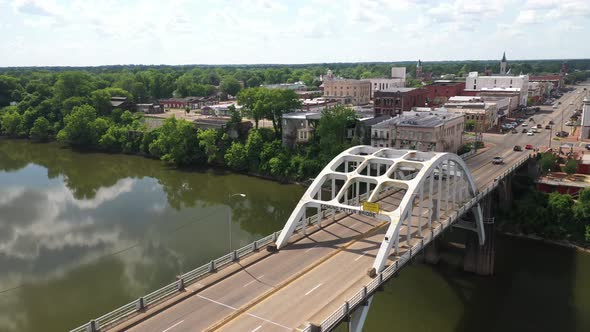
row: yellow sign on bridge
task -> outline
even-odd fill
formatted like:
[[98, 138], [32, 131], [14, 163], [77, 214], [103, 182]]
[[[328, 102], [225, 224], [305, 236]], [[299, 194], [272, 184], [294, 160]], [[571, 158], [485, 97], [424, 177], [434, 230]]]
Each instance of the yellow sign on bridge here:
[[365, 211], [369, 211], [375, 213], [379, 213], [380, 211], [380, 206], [378, 203], [366, 202], [367, 201], [363, 202], [363, 210]]

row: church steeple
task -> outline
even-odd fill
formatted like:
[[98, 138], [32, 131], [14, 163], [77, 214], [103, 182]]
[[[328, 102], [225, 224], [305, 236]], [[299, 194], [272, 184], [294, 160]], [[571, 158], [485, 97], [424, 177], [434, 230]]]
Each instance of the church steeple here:
[[422, 64], [421, 60], [418, 60], [418, 62], [416, 66], [416, 79], [421, 80], [422, 78]]
[[507, 62], [505, 53], [504, 51], [502, 59], [500, 63], [500, 75], [506, 75], [507, 71], [506, 72], [507, 66]]

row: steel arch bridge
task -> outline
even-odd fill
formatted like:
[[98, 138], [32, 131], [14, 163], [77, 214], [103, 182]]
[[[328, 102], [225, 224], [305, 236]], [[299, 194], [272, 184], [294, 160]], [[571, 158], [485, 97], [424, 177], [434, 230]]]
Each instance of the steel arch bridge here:
[[[459, 156], [449, 153], [426, 152], [366, 146], [357, 146], [344, 151], [332, 160], [319, 174], [300, 200], [287, 221], [276, 242], [277, 250], [285, 247], [294, 231], [302, 226], [305, 231], [309, 217], [316, 212], [319, 217], [318, 222], [329, 213], [334, 217], [337, 211], [351, 214], [356, 213], [381, 220], [389, 224], [372, 267], [378, 272], [382, 271], [392, 250], [398, 251], [401, 236], [409, 244], [412, 238], [421, 236], [424, 229], [447, 213], [462, 206], [477, 194], [477, 188], [468, 168]], [[472, 230], [477, 232], [480, 244], [485, 243], [482, 212], [478, 203], [473, 209], [475, 224]]]

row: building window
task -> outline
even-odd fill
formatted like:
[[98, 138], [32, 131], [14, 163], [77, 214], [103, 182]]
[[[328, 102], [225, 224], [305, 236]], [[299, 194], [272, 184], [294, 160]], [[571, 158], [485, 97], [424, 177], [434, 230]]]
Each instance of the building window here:
[[422, 140], [422, 132], [418, 132], [417, 135], [417, 140], [420, 141]]
[[409, 131], [409, 139], [412, 140], [413, 140], [414, 136], [414, 132], [413, 131]]
[[426, 140], [426, 141], [430, 141], [431, 139], [431, 133], [427, 133], [425, 134]]

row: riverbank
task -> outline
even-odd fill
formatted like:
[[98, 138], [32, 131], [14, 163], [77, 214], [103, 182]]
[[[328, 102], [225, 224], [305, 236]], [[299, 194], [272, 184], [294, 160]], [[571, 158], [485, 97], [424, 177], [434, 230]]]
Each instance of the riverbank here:
[[505, 231], [498, 231], [498, 233], [512, 237], [522, 239], [526, 239], [535, 241], [551, 245], [569, 248], [575, 249], [579, 252], [590, 254], [590, 247], [585, 247], [576, 243], [566, 240], [553, 240], [542, 237], [534, 234], [516, 233]]

